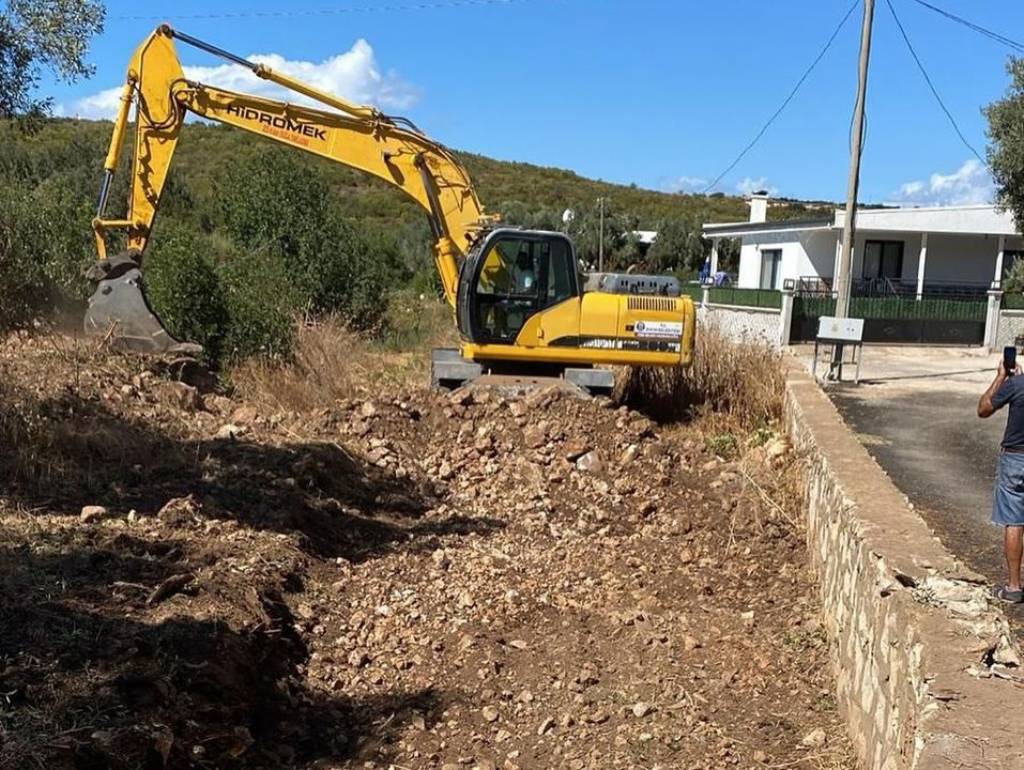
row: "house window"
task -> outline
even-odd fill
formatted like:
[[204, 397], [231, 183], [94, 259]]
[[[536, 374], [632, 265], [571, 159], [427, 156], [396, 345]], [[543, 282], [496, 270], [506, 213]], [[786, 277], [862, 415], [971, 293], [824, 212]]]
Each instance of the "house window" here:
[[865, 244], [862, 274], [863, 279], [890, 279], [899, 280], [902, 276], [904, 242], [898, 241], [867, 240]]
[[762, 289], [777, 289], [780, 276], [780, 270], [782, 254], [782, 249], [761, 250], [761, 266], [760, 283], [759, 287]]

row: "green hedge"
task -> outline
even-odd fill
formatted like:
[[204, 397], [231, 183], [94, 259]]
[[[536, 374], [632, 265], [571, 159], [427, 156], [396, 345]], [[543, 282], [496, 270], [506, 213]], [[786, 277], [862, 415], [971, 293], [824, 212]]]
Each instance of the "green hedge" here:
[[703, 287], [696, 284], [681, 284], [681, 296], [689, 296], [696, 303], [702, 302], [703, 292]]
[[781, 309], [781, 292], [777, 290], [753, 289], [729, 287], [718, 287], [710, 289], [709, 301], [713, 304], [718, 304]]
[[1024, 294], [1016, 293], [1004, 293], [1002, 300], [1002, 309], [1020, 310], [1024, 309]]

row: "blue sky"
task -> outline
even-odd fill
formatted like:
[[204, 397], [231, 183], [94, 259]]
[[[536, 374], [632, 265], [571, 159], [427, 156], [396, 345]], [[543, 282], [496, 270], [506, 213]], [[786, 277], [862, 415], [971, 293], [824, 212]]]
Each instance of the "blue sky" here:
[[[850, 6], [851, 0], [534, 0], [416, 10], [222, 19], [182, 18], [194, 14], [409, 5], [419, 0], [183, 0], [171, 3], [109, 1], [106, 30], [91, 47], [96, 77], [73, 85], [44, 83], [67, 114], [97, 115], [110, 108], [109, 90], [121, 81], [130, 52], [158, 21], [123, 18], [135, 14], [162, 15], [180, 29], [242, 55], [276, 55], [271, 61], [356, 99], [375, 101], [411, 117], [431, 135], [449, 145], [498, 158], [569, 168], [589, 177], [659, 189], [694, 189], [719, 175], [777, 107]], [[931, 96], [899, 36], [884, 0], [876, 11], [861, 199], [921, 204], [981, 201], [991, 194], [985, 170], [962, 145]], [[759, 143], [718, 186], [729, 194], [763, 186], [785, 196], [841, 200], [845, 195], [848, 137], [861, 13], [858, 9], [796, 98]], [[985, 124], [980, 108], [1005, 92], [1008, 50], [908, 0], [892, 0], [944, 100], [971, 142], [984, 154]], [[935, 4], [1017, 40], [1024, 40], [1024, 4], [1016, 0], [932, 0]], [[199, 70], [203, 79], [228, 87], [247, 88], [237, 72], [220, 68]], [[187, 65], [214, 67], [217, 61], [183, 47], [180, 54]]]

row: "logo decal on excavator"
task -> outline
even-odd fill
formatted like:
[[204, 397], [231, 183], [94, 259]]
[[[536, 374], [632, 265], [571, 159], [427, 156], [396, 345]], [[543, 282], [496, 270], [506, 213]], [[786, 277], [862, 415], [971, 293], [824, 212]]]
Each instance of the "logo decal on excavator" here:
[[271, 127], [296, 134], [305, 137], [309, 137], [326, 141], [326, 130], [309, 124], [299, 123], [283, 116], [275, 115], [252, 108], [232, 104], [227, 107], [226, 112], [248, 120], [253, 120]]

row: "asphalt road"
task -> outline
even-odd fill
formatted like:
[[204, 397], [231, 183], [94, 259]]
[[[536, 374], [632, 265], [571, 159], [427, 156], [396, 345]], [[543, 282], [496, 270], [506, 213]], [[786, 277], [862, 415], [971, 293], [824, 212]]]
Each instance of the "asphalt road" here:
[[[916, 507], [945, 545], [968, 565], [995, 583], [1005, 580], [1001, 530], [989, 522], [992, 488], [999, 445], [1005, 423], [1005, 411], [983, 421], [976, 416], [977, 399], [991, 381], [997, 357], [963, 349], [871, 348], [866, 350], [861, 384], [832, 387], [830, 397], [872, 455]], [[1019, 629], [1024, 621], [1024, 608], [1010, 608]]]

